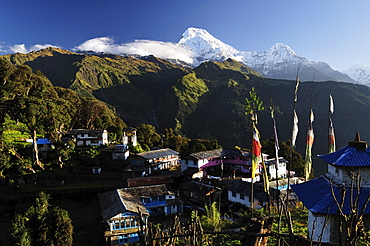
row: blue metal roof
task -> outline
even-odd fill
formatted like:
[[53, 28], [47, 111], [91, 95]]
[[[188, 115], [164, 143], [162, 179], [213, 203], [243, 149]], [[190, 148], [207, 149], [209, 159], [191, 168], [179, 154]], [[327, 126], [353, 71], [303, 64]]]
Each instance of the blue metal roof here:
[[48, 139], [44, 138], [40, 138], [42, 139], [37, 139], [36, 143], [40, 145], [41, 144], [51, 144], [51, 143]]
[[342, 166], [361, 167], [370, 166], [370, 148], [362, 149], [357, 149], [356, 147], [352, 147], [348, 145], [335, 152], [327, 154], [321, 155], [319, 155], [320, 158], [327, 163], [331, 164], [335, 166]]
[[[291, 187], [307, 209], [314, 213], [331, 214], [338, 214], [338, 206], [333, 197], [332, 192], [332, 187], [335, 196], [339, 204], [341, 201], [342, 196], [341, 193], [341, 188], [334, 185], [331, 187], [329, 180], [322, 176], [311, 180], [297, 185], [291, 185]], [[351, 201], [354, 201], [357, 195], [357, 190], [355, 187], [351, 192], [351, 188], [347, 187], [346, 186], [345, 190], [343, 210], [344, 214], [349, 214], [351, 210]], [[359, 197], [358, 204], [359, 211], [361, 211], [365, 204], [367, 199], [370, 195], [370, 188], [360, 187]], [[365, 214], [370, 214], [370, 202], [365, 209]]]

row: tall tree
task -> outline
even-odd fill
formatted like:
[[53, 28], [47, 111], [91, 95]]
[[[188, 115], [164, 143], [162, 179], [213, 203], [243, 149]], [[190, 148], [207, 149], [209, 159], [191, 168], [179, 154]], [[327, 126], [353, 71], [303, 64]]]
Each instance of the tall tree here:
[[162, 143], [163, 147], [167, 147], [179, 152], [184, 152], [186, 148], [187, 150], [188, 148], [188, 142], [191, 141], [187, 138], [178, 134], [175, 134], [175, 131], [171, 128], [167, 128], [169, 129], [165, 129], [165, 133], [162, 137]]
[[156, 144], [160, 144], [161, 140], [161, 135], [158, 134], [155, 127], [149, 124], [140, 124], [137, 128], [137, 134], [138, 142], [142, 145], [146, 145], [150, 148], [156, 145]]
[[73, 245], [73, 228], [72, 221], [69, 217], [68, 212], [57, 207], [51, 209], [51, 205], [49, 203], [50, 196], [41, 191], [36, 199], [35, 204], [30, 207], [24, 214], [17, 214], [12, 224], [10, 234], [14, 246], [15, 245], [22, 245], [42, 246], [47, 245], [62, 246], [69, 246]]
[[22, 214], [16, 214], [15, 218], [12, 224], [10, 231], [10, 236], [12, 240], [12, 245], [19, 246], [32, 246], [32, 241], [31, 237], [30, 230], [26, 225], [27, 221], [27, 217], [20, 215]]
[[51, 229], [53, 241], [53, 245], [56, 246], [66, 246], [73, 245], [73, 228], [72, 221], [69, 216], [69, 213], [65, 210], [64, 210], [57, 207], [55, 209], [54, 207], [51, 217], [52, 225]]

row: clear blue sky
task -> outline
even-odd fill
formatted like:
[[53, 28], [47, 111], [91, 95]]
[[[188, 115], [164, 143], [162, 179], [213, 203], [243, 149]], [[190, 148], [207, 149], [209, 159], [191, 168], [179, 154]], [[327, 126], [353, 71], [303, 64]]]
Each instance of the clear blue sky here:
[[9, 0], [1, 2], [0, 11], [0, 54], [13, 53], [10, 48], [23, 43], [27, 49], [35, 45], [49, 44], [70, 50], [88, 40], [99, 37], [110, 37], [116, 43], [121, 44], [143, 39], [178, 43], [183, 32], [189, 27], [197, 27], [205, 29], [215, 37], [241, 51], [265, 51], [278, 42], [288, 45], [299, 55], [311, 60], [328, 62], [334, 69], [340, 69], [348, 67], [356, 63], [370, 65], [370, 1], [349, 0], [226, 0], [159, 0], [155, 1], [143, 0], [21, 0], [13, 1]]

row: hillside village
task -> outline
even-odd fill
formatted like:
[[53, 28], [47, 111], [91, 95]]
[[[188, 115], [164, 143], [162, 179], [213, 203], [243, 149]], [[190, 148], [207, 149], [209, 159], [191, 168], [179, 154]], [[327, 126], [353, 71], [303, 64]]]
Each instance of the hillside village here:
[[[227, 211], [234, 206], [252, 209], [267, 209], [271, 206], [278, 206], [279, 200], [287, 196], [292, 208], [301, 201], [308, 210], [308, 238], [316, 242], [329, 243], [338, 243], [338, 239], [345, 241], [349, 238], [361, 235], [361, 230], [356, 229], [348, 235], [335, 229], [344, 217], [335, 211], [339, 208], [343, 213], [357, 218], [356, 225], [360, 224], [364, 215], [364, 227], [368, 227], [365, 220], [370, 212], [366, 205], [370, 196], [367, 186], [367, 175], [369, 163], [368, 147], [366, 141], [361, 141], [358, 132], [354, 141], [350, 141], [348, 145], [338, 151], [320, 156], [328, 165], [328, 173], [307, 182], [291, 173], [289, 180], [287, 173], [287, 160], [279, 156], [277, 167], [274, 158], [270, 159], [268, 155], [262, 154], [263, 160], [258, 167], [256, 179], [251, 179], [251, 153], [243, 150], [214, 149], [180, 156], [179, 152], [166, 148], [154, 148], [148, 152], [130, 153], [130, 146], [137, 146], [137, 128], [123, 128], [123, 138], [121, 143], [111, 144], [106, 130], [75, 129], [65, 134], [64, 138], [67, 143], [72, 138], [78, 148], [95, 148], [108, 153], [105, 162], [115, 161], [121, 169], [114, 172], [120, 173], [122, 186], [114, 188], [94, 187], [100, 189], [92, 203], [99, 203], [100, 233], [100, 245], [118, 245], [138, 242], [145, 226], [149, 221], [161, 224], [167, 223], [174, 215], [186, 219], [192, 211], [204, 212], [204, 207], [215, 202], [219, 203], [221, 211]], [[17, 185], [16, 193], [24, 193], [27, 186], [34, 185], [37, 189], [62, 190], [74, 183], [68, 178], [61, 180], [49, 180], [41, 184], [39, 179], [19, 176], [15, 181]], [[48, 155], [54, 144], [48, 139], [37, 139], [38, 153], [41, 160], [48, 161]], [[102, 163], [96, 166], [89, 166], [91, 173], [87, 175], [92, 180], [99, 177], [109, 170], [109, 165]], [[264, 191], [262, 163], [265, 163], [269, 178], [269, 194]], [[335, 204], [335, 199], [340, 199], [340, 195], [345, 200], [341, 206]], [[361, 211], [360, 218], [357, 209], [355, 214], [348, 210], [355, 207]], [[26, 205], [21, 202], [13, 205], [19, 208]], [[344, 188], [348, 191], [344, 194], [339, 191]], [[356, 162], [360, 157], [364, 163]], [[333, 188], [334, 196], [329, 195]], [[362, 174], [363, 181], [359, 181]], [[330, 216], [324, 218], [323, 214]], [[359, 202], [354, 204], [354, 199]]]
[[[167, 219], [175, 214], [189, 216], [190, 211], [195, 210], [204, 211], [204, 206], [215, 202], [220, 203], [221, 209], [226, 211], [231, 204], [236, 204], [257, 209], [265, 208], [268, 203], [276, 203], [276, 196], [271, 196], [272, 200], [264, 190], [263, 185], [260, 181], [262, 166], [258, 167], [257, 175], [254, 186], [254, 198], [251, 192], [251, 180], [250, 176], [251, 162], [251, 153], [243, 150], [237, 150], [217, 149], [180, 156], [178, 152], [168, 148], [155, 148], [150, 151], [139, 153], [130, 153], [130, 146], [134, 148], [137, 144], [136, 128], [124, 128], [122, 142], [113, 144], [109, 140], [107, 130], [73, 129], [61, 138], [67, 143], [72, 139], [75, 143], [76, 149], [92, 148], [108, 153], [100, 165], [90, 166], [89, 179], [94, 179], [108, 171], [109, 165], [105, 164], [113, 161], [120, 169], [114, 172], [120, 173], [122, 186], [99, 193], [100, 215], [103, 222], [102, 231], [107, 245], [117, 245], [123, 243], [135, 242], [139, 240], [140, 221], [147, 221], [155, 218], [156, 223], [163, 223]], [[264, 153], [263, 157], [270, 179], [279, 181], [270, 181], [270, 188], [283, 195], [287, 189], [286, 160], [280, 156], [278, 170], [275, 169], [275, 159], [270, 159]], [[33, 181], [36, 189], [42, 188], [62, 190], [75, 182], [68, 177], [44, 181], [36, 176], [32, 178], [19, 176], [15, 181], [20, 192]], [[40, 160], [46, 162], [50, 160], [50, 152], [54, 147], [51, 139], [43, 138], [37, 140], [38, 153]], [[292, 177], [291, 184], [301, 182], [301, 179]], [[20, 204], [13, 204], [17, 207], [23, 206]]]
[[[20, 63], [16, 66], [0, 58], [1, 99], [0, 103], [1, 123], [0, 181], [1, 187], [0, 228], [11, 228], [0, 232], [0, 245], [11, 245], [15, 234], [21, 239], [30, 232], [23, 228], [34, 210], [35, 199], [38, 206], [43, 198], [58, 208], [63, 208], [70, 217], [75, 233], [67, 233], [76, 245], [118, 245], [122, 244], [143, 245], [199, 245], [205, 242], [221, 245], [273, 245], [278, 241], [287, 245], [342, 244], [367, 240], [365, 230], [369, 227], [364, 221], [368, 214], [367, 204], [369, 200], [367, 178], [370, 164], [367, 143], [360, 140], [359, 134], [344, 148], [319, 155], [328, 172], [316, 177], [302, 168], [310, 161], [302, 159], [291, 139], [276, 143], [277, 137], [266, 134], [272, 128], [270, 112], [261, 109], [258, 128], [268, 139], [260, 143], [256, 138], [256, 117], [248, 117], [246, 113], [246, 95], [251, 92], [265, 92], [269, 86], [279, 86], [280, 90], [270, 89], [281, 102], [276, 107], [276, 119], [284, 135], [291, 134], [291, 126], [286, 123], [291, 117], [291, 103], [284, 103], [294, 90], [294, 81], [267, 80], [249, 68], [231, 59], [221, 62], [206, 62], [191, 71], [152, 56], [143, 58], [83, 55], [50, 48], [44, 52], [37, 52], [25, 56], [20, 54], [7, 58]], [[341, 120], [334, 119], [342, 141], [353, 128], [366, 129], [366, 119], [367, 87], [356, 87], [343, 83], [334, 83], [335, 91], [342, 96], [338, 115], [347, 115]], [[50, 66], [45, 72], [54, 76], [54, 83], [68, 88], [55, 86], [41, 71], [33, 72], [30, 66], [22, 65], [27, 60], [31, 63], [40, 58], [33, 66], [43, 65], [45, 57], [53, 59], [61, 59], [61, 63], [80, 66], [78, 73], [69, 73], [71, 85], [65, 85], [64, 76], [55, 74]], [[321, 153], [326, 153], [327, 142], [319, 140], [328, 134], [323, 122], [327, 122], [327, 110], [321, 106], [316, 125], [320, 126], [316, 134]], [[315, 82], [306, 82], [300, 86], [306, 92], [314, 87]], [[332, 86], [331, 81], [315, 85], [325, 91]], [[363, 110], [347, 118], [348, 108]], [[297, 113], [308, 110], [308, 105], [298, 104]], [[16, 218], [22, 230], [13, 230]], [[348, 119], [353, 127], [347, 130]], [[317, 104], [324, 105], [322, 96]], [[217, 142], [223, 138], [222, 146]], [[256, 141], [259, 150], [256, 155]]]

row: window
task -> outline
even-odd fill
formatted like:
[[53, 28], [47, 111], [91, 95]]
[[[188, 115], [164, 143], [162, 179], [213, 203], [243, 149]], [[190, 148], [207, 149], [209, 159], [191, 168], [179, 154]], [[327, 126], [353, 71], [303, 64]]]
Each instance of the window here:
[[120, 223], [118, 221], [113, 224], [113, 229], [119, 229], [120, 227]]
[[240, 199], [243, 200], [244, 200], [244, 195], [242, 194], [240, 194]]
[[142, 198], [142, 202], [145, 203], [143, 204], [151, 202], [151, 199], [149, 198]]
[[120, 244], [128, 243], [129, 238], [129, 234], [125, 234], [118, 236], [118, 240], [119, 244]]
[[232, 197], [236, 197], [236, 192], [232, 191]]

